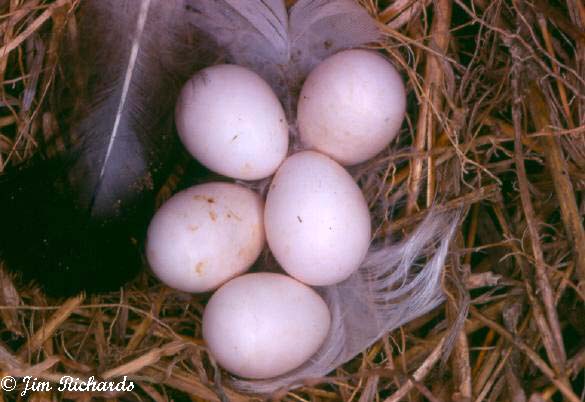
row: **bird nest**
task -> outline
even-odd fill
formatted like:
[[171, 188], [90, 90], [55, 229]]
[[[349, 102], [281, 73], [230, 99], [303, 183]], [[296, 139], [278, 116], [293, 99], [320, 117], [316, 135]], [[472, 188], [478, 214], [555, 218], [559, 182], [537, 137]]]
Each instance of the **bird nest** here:
[[[302, 387], [277, 393], [272, 398], [290, 401], [513, 401], [582, 400], [584, 392], [585, 346], [585, 231], [582, 223], [585, 158], [585, 5], [579, 0], [543, 1], [487, 0], [363, 0], [361, 5], [381, 23], [384, 37], [379, 45], [407, 80], [408, 112], [399, 143], [353, 172], [374, 211], [378, 238], [410, 233], [432, 207], [434, 211], [465, 211], [444, 266], [442, 285], [447, 301], [429, 313], [389, 333], [351, 361], [322, 378], [307, 379]], [[226, 374], [210, 359], [201, 336], [201, 315], [208, 296], [184, 294], [164, 287], [146, 271], [118, 292], [61, 299], [50, 298], [0, 264], [0, 378], [18, 378], [19, 389], [0, 393], [0, 400], [19, 400], [26, 375], [40, 388], [29, 395], [31, 400], [147, 400], [238, 401], [263, 399], [239, 393], [224, 382]], [[81, 49], [84, 45], [78, 37], [77, 0], [0, 0], [0, 172], [34, 157], [41, 143], [49, 144], [47, 152], [59, 152], [62, 133], [70, 117], [61, 113], [63, 101], [75, 107], [75, 96], [62, 88], [77, 75], [62, 74], [61, 44], [64, 37]], [[63, 375], [83, 381], [127, 378], [135, 384], [132, 391], [56, 389]], [[179, 165], [160, 196], [163, 200], [186, 170]], [[52, 390], [41, 389], [45, 381], [55, 385]], [[0, 231], [2, 216], [12, 211], [0, 211]]]

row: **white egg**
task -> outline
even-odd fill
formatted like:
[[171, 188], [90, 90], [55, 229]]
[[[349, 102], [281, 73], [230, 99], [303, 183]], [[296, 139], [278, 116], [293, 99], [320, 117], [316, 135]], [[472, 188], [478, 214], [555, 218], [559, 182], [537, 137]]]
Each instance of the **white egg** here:
[[328, 333], [331, 319], [328, 307], [321, 297], [309, 287], [287, 276], [273, 273], [255, 273], [243, 275], [230, 281], [214, 293], [205, 309], [203, 319], [203, 335], [211, 354], [221, 366], [232, 373], [243, 377], [257, 379], [269, 378], [283, 374], [303, 364], [318, 350]]
[[171, 198], [157, 211], [148, 228], [146, 251], [148, 261], [153, 272], [161, 281], [173, 288], [188, 292], [203, 292], [213, 290], [229, 279], [246, 271], [255, 261], [263, 248], [265, 241], [263, 222], [263, 203], [259, 195], [240, 185], [216, 182], [198, 185], [178, 193]]
[[243, 67], [232, 65], [216, 65], [202, 70], [189, 80], [182, 89], [176, 108], [175, 114], [178, 133], [182, 142], [190, 153], [208, 168], [223, 175], [238, 179], [251, 180], [261, 179], [272, 175], [285, 157], [288, 149], [288, 124], [281, 104], [269, 85], [257, 74]]
[[365, 50], [347, 50], [336, 54], [326, 59], [311, 72], [303, 85], [298, 104], [298, 123], [301, 141], [305, 147], [325, 153], [343, 165], [352, 165], [368, 160], [384, 149], [398, 134], [405, 114], [406, 102], [405, 90], [401, 77], [392, 65], [376, 52]]
[[264, 219], [267, 239], [271, 251], [284, 270], [293, 277], [307, 284], [318, 286], [335, 284], [347, 278], [359, 267], [369, 247], [371, 232], [370, 216], [367, 204], [359, 188], [347, 171], [337, 163], [325, 155], [312, 151], [297, 153], [286, 159], [277, 172], [270, 187], [267, 197]]

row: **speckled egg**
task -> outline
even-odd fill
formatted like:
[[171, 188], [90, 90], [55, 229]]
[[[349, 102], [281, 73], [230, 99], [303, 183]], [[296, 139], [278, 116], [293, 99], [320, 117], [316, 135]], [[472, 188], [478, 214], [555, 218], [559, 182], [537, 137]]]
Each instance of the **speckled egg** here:
[[215, 182], [195, 186], [178, 193], [171, 198], [157, 211], [148, 228], [146, 248], [146, 255], [153, 273], [163, 282], [173, 288], [188, 292], [204, 292], [212, 290], [231, 278], [246, 271], [257, 259], [265, 243], [265, 237], [263, 223], [263, 203], [258, 194], [240, 185], [228, 183]]

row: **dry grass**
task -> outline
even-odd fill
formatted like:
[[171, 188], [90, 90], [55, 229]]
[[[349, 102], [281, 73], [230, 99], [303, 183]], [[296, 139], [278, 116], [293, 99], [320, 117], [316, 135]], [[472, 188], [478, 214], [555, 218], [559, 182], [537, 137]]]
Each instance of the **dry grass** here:
[[[583, 399], [585, 363], [585, 232], [583, 228], [585, 169], [585, 4], [579, 0], [422, 0], [364, 1], [364, 5], [385, 25], [385, 50], [408, 78], [409, 116], [399, 149], [411, 149], [399, 154], [388, 152], [357, 171], [366, 196], [380, 218], [392, 211], [393, 221], [379, 220], [378, 236], [409, 231], [431, 205], [444, 210], [463, 206], [468, 212], [455, 241], [445, 272], [444, 287], [449, 299], [441, 308], [390, 334], [326, 379], [315, 379], [301, 389], [278, 396], [287, 401], [361, 401], [373, 393], [376, 401], [578, 401]], [[78, 297], [63, 301], [47, 300], [38, 290], [24, 287], [0, 269], [0, 377], [29, 375], [52, 382], [64, 374], [85, 378], [94, 375], [106, 379], [128, 375], [138, 384], [133, 394], [35, 393], [31, 400], [90, 399], [100, 396], [109, 400], [249, 400], [221, 384], [220, 371], [210, 362], [202, 342], [200, 320], [205, 298], [176, 293], [161, 286], [146, 273], [124, 291], [91, 298]], [[64, 78], [58, 56], [62, 35], [77, 38], [76, 0], [0, 0], [0, 169], [33, 156], [41, 139], [59, 148], [63, 117], [55, 114]], [[17, 392], [0, 394], [0, 400], [17, 400]]]

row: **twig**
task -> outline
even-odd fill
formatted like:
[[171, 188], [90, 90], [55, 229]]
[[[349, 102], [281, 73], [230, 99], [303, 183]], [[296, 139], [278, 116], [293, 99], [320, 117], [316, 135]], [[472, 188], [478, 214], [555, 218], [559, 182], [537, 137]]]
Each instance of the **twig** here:
[[471, 314], [487, 326], [492, 329], [511, 343], [528, 357], [533, 364], [553, 383], [570, 402], [580, 402], [580, 399], [564, 381], [559, 380], [554, 372], [539, 355], [526, 344], [512, 335], [501, 326], [493, 321], [482, 315], [473, 305], [470, 309]]
[[[432, 208], [433, 211], [438, 212], [444, 212], [464, 207], [478, 202], [484, 200], [490, 199], [499, 195], [499, 186], [495, 184], [486, 186], [440, 205]], [[429, 211], [424, 210], [389, 223], [383, 228], [385, 234], [388, 234], [396, 232], [410, 225], [423, 219]]]
[[512, 81], [514, 96], [512, 111], [515, 134], [514, 151], [520, 196], [531, 240], [532, 249], [535, 261], [536, 275], [536, 282], [541, 293], [552, 339], [548, 338], [548, 330], [542, 334], [544, 343], [547, 348], [547, 352], [557, 372], [562, 374], [566, 357], [557, 313], [554, 301], [554, 295], [548, 277], [546, 264], [540, 242], [539, 230], [537, 225], [536, 216], [530, 195], [529, 184], [525, 166], [521, 139], [522, 135], [521, 114], [520, 110], [522, 101], [519, 90], [518, 63], [521, 59], [515, 46], [511, 44], [511, 50], [515, 63]]
[[69, 0], [57, 0], [57, 1], [48, 6], [46, 10], [35, 20], [21, 33], [14, 38], [11, 42], [1, 47], [0, 48], [0, 61], [4, 58], [12, 51], [20, 46], [22, 42], [28, 38], [32, 34], [36, 31], [51, 17], [54, 10], [60, 7], [69, 2]]
[[80, 306], [84, 299], [83, 294], [69, 299], [64, 303], [61, 306], [51, 317], [32, 337], [28, 339], [27, 343], [21, 347], [17, 355], [22, 358], [28, 354], [35, 352], [39, 348], [50, 338], [51, 338], [60, 325], [62, 325], [76, 309]]
[[[412, 376], [414, 381], [418, 382], [422, 381], [441, 357], [444, 343], [447, 337], [443, 337], [432, 352], [414, 373]], [[413, 389], [414, 385], [413, 381], [409, 379], [391, 396], [383, 401], [386, 402], [399, 402]]]
[[[561, 210], [561, 214], [568, 238], [574, 245], [577, 272], [580, 282], [585, 286], [585, 231], [581, 222], [581, 218], [576, 201], [574, 189], [568, 174], [568, 167], [557, 138], [550, 136], [544, 136], [543, 139], [546, 158], [553, 180], [555, 190]], [[550, 124], [549, 113], [542, 93], [533, 83], [531, 86], [529, 108], [535, 125], [538, 130], [547, 130]]]
[[[426, 63], [423, 93], [426, 98], [421, 103], [417, 125], [414, 147], [417, 151], [423, 151], [426, 145], [427, 152], [432, 150], [435, 138], [435, 129], [434, 114], [439, 114], [442, 109], [442, 82], [445, 66], [438, 56], [428, 56]], [[444, 54], [448, 46], [450, 36], [449, 29], [451, 22], [452, 4], [450, 0], [439, 0], [435, 2], [433, 23], [431, 29], [432, 45], [439, 53]], [[421, 186], [424, 159], [416, 157], [411, 163], [411, 171], [407, 207], [410, 214], [417, 211], [417, 201]], [[435, 182], [433, 158], [429, 155], [427, 171], [427, 206], [432, 205], [434, 198]]]

